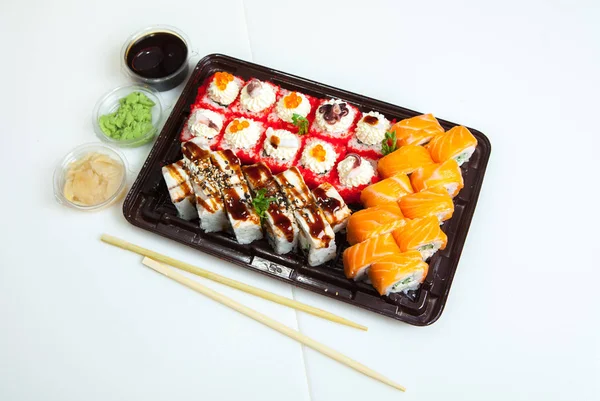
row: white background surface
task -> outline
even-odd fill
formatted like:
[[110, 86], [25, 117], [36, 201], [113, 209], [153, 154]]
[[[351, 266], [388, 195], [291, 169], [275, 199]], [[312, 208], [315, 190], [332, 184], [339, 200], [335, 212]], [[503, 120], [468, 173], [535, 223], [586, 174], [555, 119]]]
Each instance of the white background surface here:
[[[374, 1], [354, 3], [307, 1], [297, 5], [256, 1], [197, 2], [113, 1], [85, 5], [79, 2], [8, 2], [0, 2], [0, 28], [3, 40], [0, 56], [0, 72], [4, 80], [0, 109], [0, 156], [3, 163], [2, 220], [0, 226], [0, 400], [263, 400], [405, 399], [420, 400], [589, 400], [599, 398], [600, 362], [598, 296], [598, 175], [600, 60], [599, 2], [396, 2]], [[173, 24], [187, 33], [199, 55], [221, 52], [468, 125], [487, 133], [493, 149], [482, 192], [446, 308], [438, 323], [421, 329], [375, 315], [254, 274], [130, 226], [117, 207], [95, 214], [79, 213], [54, 203], [50, 178], [56, 162], [73, 147], [95, 140], [90, 120], [94, 103], [104, 92], [126, 82], [117, 60], [123, 40], [138, 28], [157, 23]], [[260, 287], [321, 307], [370, 326], [366, 333], [325, 322], [212, 283], [208, 285], [335, 348], [405, 385], [409, 392], [401, 394], [336, 363], [140, 266], [139, 257], [98, 242], [103, 231]], [[133, 167], [140, 167], [150, 147], [125, 151]], [[174, 103], [181, 87], [163, 95], [167, 103]]]

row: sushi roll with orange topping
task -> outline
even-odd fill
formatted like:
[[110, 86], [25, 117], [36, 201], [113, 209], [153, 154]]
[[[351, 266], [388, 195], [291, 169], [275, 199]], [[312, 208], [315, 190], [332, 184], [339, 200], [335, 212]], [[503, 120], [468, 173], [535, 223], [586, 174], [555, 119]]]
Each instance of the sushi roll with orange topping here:
[[433, 216], [424, 218], [412, 220], [408, 221], [406, 225], [392, 232], [392, 234], [402, 252], [413, 251], [419, 251], [424, 261], [425, 261], [435, 254], [439, 250], [445, 249], [447, 242], [447, 236], [441, 229], [438, 221], [436, 217]]
[[411, 183], [415, 191], [422, 191], [428, 189], [439, 187], [443, 187], [451, 197], [455, 197], [464, 186], [462, 174], [458, 164], [455, 159], [450, 159], [440, 164], [434, 164], [422, 167], [414, 172], [411, 176]]
[[301, 147], [303, 143], [301, 137], [285, 129], [274, 129], [270, 127], [266, 129], [266, 135], [262, 145], [262, 149], [260, 155], [260, 159], [267, 164], [274, 173], [279, 173], [291, 167], [297, 159]]
[[332, 182], [334, 175], [334, 168], [341, 155], [345, 153], [344, 147], [317, 138], [313, 138], [306, 141], [299, 160], [299, 167], [304, 178], [307, 184], [310, 188], [314, 188], [324, 182]]
[[434, 163], [427, 149], [421, 146], [407, 145], [381, 158], [378, 163], [378, 170], [382, 177], [387, 178], [399, 173], [410, 174], [419, 168]]
[[424, 114], [400, 121], [392, 126], [391, 129], [396, 135], [398, 146], [413, 145], [422, 145], [428, 142], [434, 137], [445, 132], [435, 117], [431, 114]]
[[241, 89], [244, 84], [244, 80], [229, 73], [221, 71], [215, 73], [203, 86], [199, 88], [197, 103], [211, 109], [218, 111], [227, 111], [227, 107], [235, 101], [239, 94]]
[[389, 203], [378, 206], [361, 210], [356, 212], [350, 216], [346, 229], [347, 233], [347, 241], [352, 245], [362, 242], [372, 237], [391, 232], [396, 229], [406, 224], [404, 217], [398, 204], [394, 203]]
[[344, 272], [347, 278], [357, 280], [363, 279], [368, 271], [368, 268], [377, 261], [387, 256], [401, 254], [400, 249], [396, 243], [391, 233], [381, 235], [372, 237], [365, 241], [352, 246], [344, 250], [343, 255]]
[[299, 135], [307, 134], [309, 129], [310, 123], [314, 118], [314, 113], [319, 102], [319, 100], [311, 96], [295, 91], [289, 91], [284, 89], [280, 89], [276, 103], [267, 118], [269, 125], [275, 129], [285, 129]]
[[336, 142], [334, 143], [345, 145], [352, 135], [354, 127], [354, 121], [358, 113], [358, 109], [347, 102], [339, 99], [330, 99], [321, 102], [318, 106], [315, 113], [315, 117], [310, 131], [312, 135], [318, 136]]
[[383, 296], [392, 293], [406, 292], [412, 290], [416, 290], [425, 279], [429, 268], [428, 264], [423, 261], [420, 253], [416, 251], [410, 251], [404, 253], [387, 256], [373, 263], [370, 268], [368, 273], [372, 286]]
[[454, 211], [454, 205], [452, 199], [444, 188], [436, 188], [407, 195], [401, 198], [399, 204], [403, 214], [406, 218], [415, 219], [432, 216], [438, 218], [438, 224], [451, 218]]
[[224, 132], [221, 140], [217, 145], [218, 150], [231, 149], [237, 155], [244, 164], [251, 164], [260, 160], [260, 148], [265, 129], [263, 123], [255, 120], [242, 117], [238, 117], [229, 122]]
[[456, 126], [448, 131], [444, 134], [434, 137], [427, 147], [433, 160], [438, 163], [442, 163], [450, 159], [455, 159], [459, 166], [468, 161], [477, 146], [477, 140], [469, 130], [463, 126]]
[[395, 203], [400, 200], [403, 196], [410, 194], [414, 192], [408, 176], [403, 173], [399, 173], [390, 177], [368, 186], [361, 192], [360, 199], [363, 205], [367, 208], [376, 206], [391, 202]]
[[231, 111], [235, 114], [258, 120], [262, 120], [266, 122], [266, 118], [275, 103], [279, 87], [269, 82], [261, 81], [254, 78], [247, 82], [240, 92], [238, 101], [231, 105]]

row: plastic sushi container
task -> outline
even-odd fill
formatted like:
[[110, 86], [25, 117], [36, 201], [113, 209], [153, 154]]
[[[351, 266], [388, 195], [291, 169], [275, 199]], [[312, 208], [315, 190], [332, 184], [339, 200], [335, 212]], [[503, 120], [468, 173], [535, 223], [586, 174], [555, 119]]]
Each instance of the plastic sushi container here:
[[[242, 246], [231, 233], [223, 232], [207, 233], [199, 227], [197, 221], [187, 221], [178, 217], [161, 172], [163, 166], [176, 162], [182, 158], [179, 136], [190, 115], [190, 106], [195, 103], [198, 90], [214, 72], [224, 71], [247, 80], [254, 78], [270, 82], [288, 91], [297, 91], [318, 99], [335, 98], [342, 99], [362, 113], [375, 111], [397, 121], [423, 114], [414, 111], [255, 64], [219, 54], [211, 54], [199, 61], [163, 128], [135, 182], [129, 191], [123, 206], [123, 214], [131, 224], [246, 268], [308, 290], [412, 325], [423, 326], [431, 324], [439, 318], [445, 305], [475, 209], [491, 151], [491, 144], [485, 135], [476, 129], [468, 128], [478, 141], [478, 145], [470, 160], [461, 167], [465, 187], [454, 199], [454, 216], [441, 226], [448, 237], [447, 247], [433, 256], [429, 262], [429, 271], [425, 280], [417, 290], [381, 297], [373, 287], [367, 283], [348, 280], [344, 274], [342, 253], [349, 246], [343, 233], [336, 233], [336, 254], [333, 260], [318, 266], [310, 266], [306, 256], [298, 251], [282, 255], [276, 254], [265, 238]], [[447, 130], [459, 124], [439, 119], [443, 128]], [[351, 210], [356, 211], [362, 207], [357, 204], [350, 204]]]

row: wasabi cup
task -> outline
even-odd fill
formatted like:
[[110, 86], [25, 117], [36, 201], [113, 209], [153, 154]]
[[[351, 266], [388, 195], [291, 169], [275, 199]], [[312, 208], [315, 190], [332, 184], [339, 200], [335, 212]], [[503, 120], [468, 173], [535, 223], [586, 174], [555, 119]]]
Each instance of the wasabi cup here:
[[[92, 122], [96, 135], [103, 141], [119, 147], [136, 147], [151, 142], [155, 137], [163, 117], [163, 106], [158, 92], [152, 88], [140, 85], [129, 85], [116, 88], [102, 96], [95, 106], [92, 115]], [[151, 109], [152, 118], [151, 123], [146, 131], [132, 139], [116, 139], [106, 134], [102, 129], [100, 125], [100, 117], [116, 112], [121, 105], [119, 101], [134, 92], [138, 92], [142, 93], [155, 104]]]

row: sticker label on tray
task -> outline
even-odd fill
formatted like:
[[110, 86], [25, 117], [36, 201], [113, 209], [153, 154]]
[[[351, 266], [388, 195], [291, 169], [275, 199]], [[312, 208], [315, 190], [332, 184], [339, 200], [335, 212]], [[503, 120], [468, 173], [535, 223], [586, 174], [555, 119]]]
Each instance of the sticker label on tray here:
[[254, 258], [251, 264], [254, 267], [262, 271], [268, 272], [268, 273], [282, 277], [289, 278], [291, 275], [293, 270], [287, 267], [279, 265], [268, 260], [258, 257], [254, 257]]

